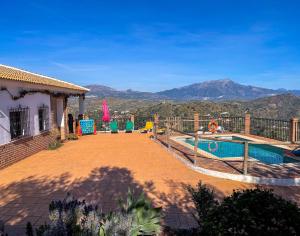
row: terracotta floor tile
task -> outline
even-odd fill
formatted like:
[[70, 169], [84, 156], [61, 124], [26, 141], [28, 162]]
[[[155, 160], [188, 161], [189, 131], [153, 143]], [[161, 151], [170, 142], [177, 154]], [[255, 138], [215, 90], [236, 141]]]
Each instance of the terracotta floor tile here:
[[[189, 227], [194, 223], [189, 213], [194, 209], [186, 190], [187, 185], [195, 186], [200, 181], [215, 189], [217, 196], [221, 198], [231, 193], [233, 189], [240, 189], [252, 187], [252, 185], [215, 178], [197, 173], [189, 169], [158, 144], [150, 140], [148, 136], [136, 133], [128, 135], [120, 133], [116, 135], [102, 134], [81, 137], [78, 141], [67, 142], [60, 149], [53, 151], [43, 151], [0, 171], [0, 215], [6, 216], [6, 225], [12, 233], [8, 235], [20, 235], [20, 228], [24, 227], [29, 219], [36, 225], [42, 224], [47, 220], [48, 206], [51, 200], [64, 198], [68, 192], [89, 202], [96, 204], [106, 212], [116, 208], [117, 206], [116, 200], [126, 196], [129, 187], [137, 194], [143, 192], [154, 201], [155, 206], [162, 206], [166, 216], [165, 223], [171, 226]], [[274, 190], [285, 197], [300, 199], [300, 193], [299, 188], [278, 188]], [[16, 212], [16, 215], [8, 213], [9, 209]]]

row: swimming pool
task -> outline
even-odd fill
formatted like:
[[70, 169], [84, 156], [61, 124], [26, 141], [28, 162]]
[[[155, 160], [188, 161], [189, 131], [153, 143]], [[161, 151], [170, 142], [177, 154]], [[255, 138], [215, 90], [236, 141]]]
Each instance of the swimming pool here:
[[[287, 157], [284, 154], [285, 149], [278, 147], [266, 144], [249, 144], [249, 157], [257, 160], [267, 164], [274, 164], [293, 163], [298, 162], [297, 160]], [[236, 143], [223, 141], [212, 141], [204, 139], [200, 139], [198, 145], [198, 149], [202, 150], [219, 158], [225, 159], [226, 158], [240, 158], [244, 156], [244, 144], [240, 143]], [[251, 141], [249, 140], [238, 137], [232, 136], [218, 138], [243, 141]], [[181, 141], [194, 146], [194, 138], [186, 138]]]

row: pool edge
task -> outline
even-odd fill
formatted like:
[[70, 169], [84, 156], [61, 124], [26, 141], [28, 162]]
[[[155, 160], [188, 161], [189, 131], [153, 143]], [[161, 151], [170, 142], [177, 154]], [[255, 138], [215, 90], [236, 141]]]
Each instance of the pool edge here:
[[300, 186], [300, 178], [276, 178], [260, 177], [240, 174], [240, 175], [236, 174], [232, 174], [218, 171], [212, 170], [197, 166], [195, 166], [191, 163], [184, 159], [179, 155], [169, 149], [163, 145], [158, 141], [154, 141], [159, 144], [175, 157], [177, 159], [183, 163], [189, 168], [199, 173], [210, 176], [223, 179], [235, 181], [252, 184], [280, 186]]

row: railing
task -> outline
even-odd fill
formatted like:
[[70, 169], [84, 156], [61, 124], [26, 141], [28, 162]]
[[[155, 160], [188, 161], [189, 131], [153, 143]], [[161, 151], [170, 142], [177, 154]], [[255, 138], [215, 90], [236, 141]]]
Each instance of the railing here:
[[[290, 141], [291, 125], [290, 121], [284, 120], [267, 119], [263, 118], [257, 118], [251, 117], [250, 126], [250, 134], [264, 137], [274, 139], [280, 141]], [[246, 130], [245, 117], [240, 116], [214, 117], [203, 116], [199, 116], [199, 131], [208, 132], [209, 130], [208, 126], [212, 119], [216, 121], [218, 125], [218, 132], [227, 133], [242, 133]], [[189, 133], [190, 134], [195, 132], [194, 127], [195, 123], [194, 118], [171, 117], [164, 120], [159, 119], [158, 128], [166, 128], [166, 121], [168, 121], [172, 129], [175, 129], [181, 132]], [[134, 126], [135, 130], [145, 127], [146, 122], [150, 121], [154, 122], [154, 116], [147, 116], [143, 117], [137, 116], [134, 119]], [[100, 113], [97, 112], [89, 114], [90, 118], [94, 119], [96, 124], [97, 130], [104, 130], [108, 128], [108, 123], [102, 122]], [[115, 118], [118, 122], [119, 127], [120, 131], [125, 129], [126, 120], [130, 119], [130, 116], [120, 116]], [[300, 142], [300, 121], [295, 124], [295, 137], [296, 141]]]
[[208, 132], [209, 130], [208, 126], [210, 122], [213, 118], [205, 116], [199, 116], [199, 129], [204, 132]]
[[217, 121], [219, 126], [221, 126], [224, 130], [224, 132], [229, 132], [240, 133], [244, 131], [245, 125], [245, 117], [222, 117], [215, 120]]
[[194, 131], [194, 120], [192, 119], [182, 119], [182, 127], [181, 125], [182, 129], [180, 131], [188, 133], [193, 133]]
[[[243, 117], [229, 117], [211, 118], [199, 116], [199, 130], [204, 132], [208, 132], [209, 130], [208, 126], [212, 119], [214, 119], [218, 124], [222, 132], [232, 132], [239, 133], [243, 131], [245, 126], [245, 118]], [[171, 120], [174, 127], [176, 129], [182, 132], [191, 133], [195, 132], [194, 131], [194, 119], [190, 119], [186, 118], [183, 119], [179, 118], [173, 118], [169, 120]]]
[[146, 122], [149, 121], [153, 122], [154, 120], [154, 118], [152, 117], [135, 117], [134, 123], [134, 127], [136, 131], [137, 130], [145, 127]]
[[109, 125], [107, 124], [102, 121], [102, 112], [100, 110], [96, 110], [92, 112], [90, 112], [87, 114], [89, 118], [94, 120], [96, 125], [96, 129], [97, 131], [101, 131], [105, 130], [105, 125]]
[[159, 119], [157, 126], [158, 124], [158, 128], [166, 128], [166, 124], [167, 120], [163, 119], [165, 120]]
[[285, 120], [279, 120], [260, 118], [253, 118], [252, 116], [251, 120], [250, 131], [251, 134], [264, 137], [278, 140], [283, 141], [289, 141], [290, 137], [290, 122]]
[[[241, 138], [233, 138], [216, 137], [208, 135], [198, 134], [177, 130], [174, 125], [167, 125], [167, 130], [165, 135], [157, 138], [166, 147], [194, 165], [214, 169], [218, 171], [220, 167], [226, 172], [230, 172], [234, 171], [237, 174], [250, 174], [269, 175], [273, 170], [271, 165], [269, 170], [268, 168], [269, 173], [265, 173], [268, 166], [272, 164], [278, 164], [293, 163], [292, 159], [286, 159], [284, 149], [275, 146], [291, 144], [290, 142], [274, 140], [270, 142], [260, 141], [254, 141]], [[190, 136], [190, 138], [178, 138], [178, 131], [180, 131], [181, 135]], [[175, 121], [171, 119], [171, 123]], [[272, 149], [269, 148], [273, 145]], [[170, 119], [166, 122], [170, 122]]]

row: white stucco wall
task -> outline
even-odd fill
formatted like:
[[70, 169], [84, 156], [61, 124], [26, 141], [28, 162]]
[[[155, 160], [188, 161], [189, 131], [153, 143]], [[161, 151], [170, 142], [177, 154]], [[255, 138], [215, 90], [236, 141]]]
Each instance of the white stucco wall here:
[[[45, 105], [49, 107], [49, 119], [50, 117], [50, 95], [41, 93], [28, 94], [24, 97], [17, 100], [13, 100], [10, 95], [7, 91], [3, 90], [4, 91], [0, 91], [0, 145], [8, 143], [11, 141], [10, 131], [9, 110], [10, 108], [14, 108], [20, 105], [23, 107], [30, 107], [30, 135], [39, 135], [38, 109], [40, 106]], [[19, 91], [23, 90], [22, 84], [18, 83], [6, 83], [5, 86], [9, 91], [9, 92], [15, 96], [17, 96]], [[51, 119], [49, 122], [49, 127], [51, 127]], [[0, 86], [3, 86], [0, 81]]]
[[61, 98], [57, 98], [57, 124], [60, 127], [64, 127], [64, 116], [63, 103], [63, 99]]

